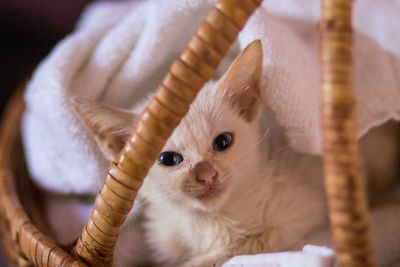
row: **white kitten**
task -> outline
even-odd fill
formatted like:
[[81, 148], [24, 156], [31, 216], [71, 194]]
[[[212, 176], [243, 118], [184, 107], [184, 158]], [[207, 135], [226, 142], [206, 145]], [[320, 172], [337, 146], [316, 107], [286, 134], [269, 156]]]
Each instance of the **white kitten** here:
[[[217, 84], [209, 83], [204, 87], [190, 108], [189, 112], [176, 129], [165, 146], [157, 163], [153, 165], [139, 193], [139, 198], [145, 202], [145, 239], [156, 262], [164, 265], [209, 266], [222, 264], [227, 258], [240, 254], [250, 254], [291, 249], [302, 244], [302, 240], [314, 229], [324, 226], [327, 220], [322, 183], [320, 165], [317, 158], [304, 156], [300, 157], [294, 153], [280, 151], [275, 148], [269, 136], [264, 136], [261, 130], [267, 128], [260, 121], [261, 106], [258, 86], [262, 69], [262, 50], [260, 41], [254, 41], [237, 58], [224, 76]], [[87, 100], [78, 99], [75, 104], [76, 109], [85, 125], [93, 132], [99, 145], [110, 160], [120, 150], [138, 117], [130, 112], [120, 110]], [[133, 111], [140, 114], [142, 104]]]

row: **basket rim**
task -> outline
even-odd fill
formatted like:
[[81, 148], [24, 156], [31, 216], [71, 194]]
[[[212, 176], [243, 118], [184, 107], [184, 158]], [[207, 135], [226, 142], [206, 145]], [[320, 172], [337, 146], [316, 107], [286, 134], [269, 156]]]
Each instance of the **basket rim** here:
[[[13, 172], [11, 166], [12, 162], [11, 153], [18, 140], [18, 134], [14, 134], [20, 132], [22, 115], [25, 109], [24, 95], [25, 83], [16, 89], [9, 100], [7, 105], [3, 112], [0, 131], [0, 210], [2, 219], [0, 223], [5, 224], [0, 226], [2, 244], [8, 255], [10, 261], [15, 261], [19, 264], [25, 262], [31, 262], [36, 265], [53, 266], [86, 266], [78, 260], [73, 258], [70, 254], [65, 251], [50, 238], [40, 231], [36, 225], [29, 217], [18, 197], [18, 193], [15, 180], [18, 178]], [[10, 232], [5, 232], [8, 228]]]

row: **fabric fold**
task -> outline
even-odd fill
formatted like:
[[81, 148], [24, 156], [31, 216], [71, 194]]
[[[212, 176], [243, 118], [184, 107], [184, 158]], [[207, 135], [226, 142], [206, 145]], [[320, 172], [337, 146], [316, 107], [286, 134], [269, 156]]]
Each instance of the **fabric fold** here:
[[[148, 1], [98, 2], [89, 7], [83, 15], [74, 32], [59, 43], [48, 57], [40, 64], [28, 86], [25, 96], [27, 106], [23, 126], [24, 141], [29, 168], [35, 181], [43, 187], [57, 192], [96, 193], [104, 179], [104, 172], [108, 165], [95, 145], [93, 138], [82, 125], [73, 112], [70, 102], [71, 95], [80, 95], [122, 108], [130, 108], [156, 89], [173, 61], [177, 57], [217, 0], [198, 1], [188, 0], [184, 1], [170, 0], [163, 1], [149, 0]], [[319, 126], [320, 85], [318, 52], [319, 48], [318, 26], [320, 6], [318, 0], [304, 0], [300, 3], [284, 0], [278, 2], [265, 0], [239, 35], [239, 45], [241, 49], [256, 38], [262, 41], [264, 52], [263, 72], [261, 86], [264, 103], [282, 127], [292, 147], [298, 151], [314, 154], [321, 153]], [[391, 119], [400, 120], [400, 77], [400, 35], [397, 27], [400, 23], [400, 6], [393, 0], [362, 0], [355, 2], [353, 23], [354, 27], [354, 79], [360, 137], [371, 128]], [[73, 185], [80, 175], [82, 184]], [[238, 51], [232, 50], [232, 59]]]

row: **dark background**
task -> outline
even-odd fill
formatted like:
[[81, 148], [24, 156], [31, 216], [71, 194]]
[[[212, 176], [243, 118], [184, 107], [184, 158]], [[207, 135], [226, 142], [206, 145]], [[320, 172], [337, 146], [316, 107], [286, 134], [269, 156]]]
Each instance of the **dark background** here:
[[75, 24], [82, 10], [91, 0], [0, 0], [0, 32], [1, 39], [0, 60], [1, 64], [0, 79], [1, 83], [0, 96], [0, 106], [2, 111], [9, 95], [21, 81], [27, 78], [37, 65], [49, 52], [59, 40], [72, 31]]
[[[75, 24], [79, 16], [83, 9], [91, 0], [0, 0], [0, 34], [1, 38], [0, 57], [0, 113], [3, 115], [4, 108], [10, 95], [21, 82], [28, 78], [37, 65], [50, 51], [58, 41], [72, 31]], [[0, 267], [8, 266], [4, 253], [0, 244]]]

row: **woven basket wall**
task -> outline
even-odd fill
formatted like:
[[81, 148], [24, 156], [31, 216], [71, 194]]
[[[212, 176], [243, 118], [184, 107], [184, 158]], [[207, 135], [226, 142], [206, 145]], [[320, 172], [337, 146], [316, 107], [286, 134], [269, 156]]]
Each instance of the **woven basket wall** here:
[[[0, 222], [1, 240], [14, 264], [22, 266], [32, 265], [39, 266], [79, 266], [85, 263], [94, 266], [112, 266], [114, 245], [118, 237], [119, 229], [130, 209], [147, 172], [158, 156], [163, 146], [175, 127], [186, 113], [190, 104], [204, 83], [208, 80], [253, 11], [261, 4], [262, 0], [221, 0], [204, 21], [181, 55], [174, 63], [159, 88], [155, 96], [141, 116], [140, 122], [118, 157], [111, 164], [105, 184], [96, 199], [94, 210], [74, 248], [62, 248], [53, 242], [39, 207], [40, 199], [28, 176], [23, 156], [20, 133], [20, 121], [24, 106], [22, 98], [22, 89], [17, 90], [4, 114], [0, 137]], [[366, 203], [360, 177], [352, 85], [351, 38], [351, 15], [352, 1], [334, 0], [322, 0], [321, 39], [321, 86], [323, 95], [321, 108], [325, 172], [325, 181], [331, 221], [338, 259], [343, 266], [374, 266], [374, 258], [369, 239]], [[113, 194], [116, 189], [120, 195]], [[181, 95], [178, 100], [175, 95]]]

